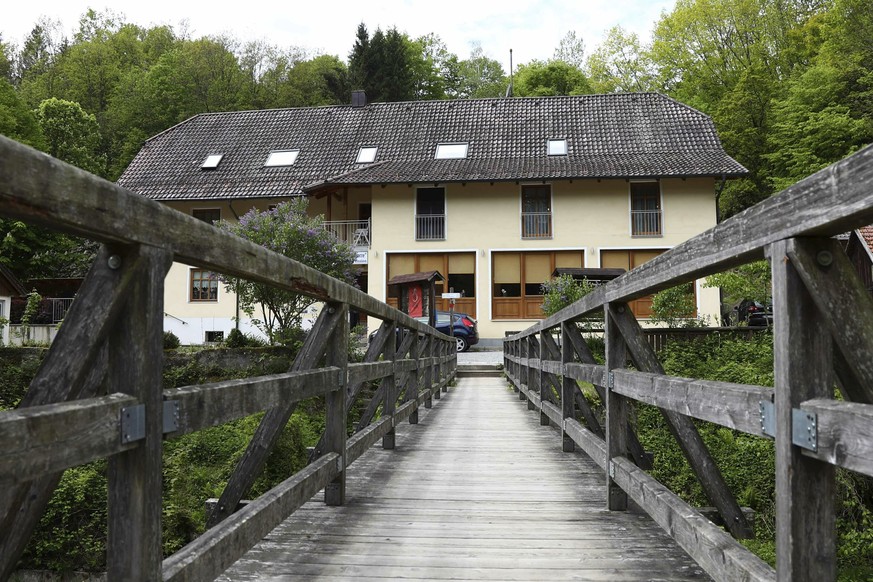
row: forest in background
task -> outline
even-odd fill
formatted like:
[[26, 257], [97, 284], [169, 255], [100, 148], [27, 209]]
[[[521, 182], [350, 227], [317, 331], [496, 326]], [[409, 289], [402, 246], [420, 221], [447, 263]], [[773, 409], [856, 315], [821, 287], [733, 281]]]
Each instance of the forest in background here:
[[[353, 89], [365, 89], [370, 102], [507, 96], [510, 83], [509, 73], [477, 46], [465, 57], [451, 53], [436, 32], [414, 39], [396, 28], [369, 31], [364, 23], [350, 33], [348, 57], [316, 53], [299, 46], [280, 47], [257, 41], [242, 42], [230, 36], [192, 38], [188, 32], [168, 26], [140, 27], [111, 12], [87, 11], [71, 39], [60, 35], [60, 22], [39, 20], [20, 47], [0, 38], [0, 132], [112, 181], [119, 176], [146, 139], [200, 112], [347, 104]], [[551, 60], [522, 63], [513, 71], [511, 94], [516, 97], [635, 91], [660, 91], [713, 117], [726, 151], [751, 171], [747, 178], [729, 181], [719, 200], [721, 218], [729, 217], [873, 141], [873, 9], [868, 0], [680, 0], [654, 24], [650, 43], [616, 26], [590, 51], [572, 30], [559, 43]], [[67, 240], [0, 219], [0, 258], [22, 278], [78, 276], [91, 254]], [[16, 256], [29, 257], [23, 268]]]

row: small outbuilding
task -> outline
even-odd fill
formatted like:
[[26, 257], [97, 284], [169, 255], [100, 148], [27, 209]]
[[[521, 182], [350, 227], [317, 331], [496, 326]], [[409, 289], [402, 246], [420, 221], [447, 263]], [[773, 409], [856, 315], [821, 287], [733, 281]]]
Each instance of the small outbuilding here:
[[10, 327], [9, 322], [11, 315], [11, 305], [13, 297], [21, 297], [27, 295], [26, 289], [8, 268], [0, 263], [0, 320], [4, 320], [6, 324], [0, 324], [0, 345], [9, 345], [9, 333]]
[[435, 285], [437, 281], [444, 281], [444, 277], [437, 271], [427, 271], [395, 276], [387, 282], [389, 297], [397, 297], [397, 309], [413, 317], [427, 317], [430, 325], [436, 327], [436, 300]]

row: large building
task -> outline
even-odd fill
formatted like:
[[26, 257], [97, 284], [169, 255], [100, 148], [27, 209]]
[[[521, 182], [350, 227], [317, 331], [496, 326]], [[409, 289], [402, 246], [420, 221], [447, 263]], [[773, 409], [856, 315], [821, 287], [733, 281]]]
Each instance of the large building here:
[[[200, 114], [149, 139], [118, 182], [121, 186], [205, 220], [233, 219], [254, 207], [265, 209], [292, 196], [309, 196], [311, 213], [324, 215], [327, 227], [356, 247], [361, 286], [376, 298], [388, 301], [386, 281], [397, 275], [437, 269], [445, 278], [441, 290], [463, 293], [455, 309], [477, 317], [482, 338], [501, 338], [506, 331], [523, 329], [541, 316], [541, 286], [556, 268], [632, 268], [716, 224], [716, 192], [726, 180], [747, 172], [723, 150], [710, 117], [658, 93], [621, 94], [366, 104], [360, 93], [354, 96], [352, 105]], [[202, 343], [229, 331], [237, 303], [207, 271], [174, 264], [167, 281], [166, 326], [187, 343]], [[719, 319], [718, 291], [696, 285], [697, 314]], [[650, 304], [643, 298], [632, 306], [638, 317], [646, 318]]]

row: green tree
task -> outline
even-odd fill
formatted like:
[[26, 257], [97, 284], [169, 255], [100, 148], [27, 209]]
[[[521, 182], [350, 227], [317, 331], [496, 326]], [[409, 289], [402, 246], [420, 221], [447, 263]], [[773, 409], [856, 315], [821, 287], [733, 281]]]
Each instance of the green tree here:
[[497, 61], [486, 56], [480, 44], [475, 43], [468, 58], [460, 61], [452, 54], [446, 61], [446, 91], [448, 96], [454, 98], [474, 98], [503, 97], [507, 89], [508, 81], [501, 64]]
[[605, 39], [589, 57], [586, 62], [586, 72], [590, 80], [594, 92], [600, 93], [652, 91], [654, 84], [654, 66], [648, 53], [641, 44], [637, 34], [627, 32], [618, 25], [609, 30]]
[[[350, 284], [354, 282], [353, 264], [354, 256], [349, 245], [340, 242], [322, 227], [323, 216], [309, 217], [306, 212], [308, 203], [307, 198], [299, 197], [278, 205], [273, 211], [261, 212], [254, 208], [240, 218], [238, 222], [220, 221], [219, 227], [307, 265]], [[301, 325], [304, 312], [316, 301], [308, 297], [262, 284], [236, 279], [227, 279], [227, 289], [238, 294], [241, 307], [267, 336], [271, 343], [285, 343], [291, 340]], [[255, 319], [255, 309], [261, 310]]]
[[514, 78], [513, 93], [518, 96], [545, 96], [590, 94], [593, 90], [587, 78], [581, 70], [563, 61], [554, 60], [543, 62], [534, 60], [527, 64], [519, 66]]
[[546, 316], [552, 315], [574, 303], [590, 293], [595, 288], [586, 280], [576, 280], [570, 275], [564, 274], [542, 283], [543, 301], [542, 310]]
[[0, 134], [16, 140], [41, 150], [45, 145], [40, 127], [33, 112], [21, 101], [11, 83], [5, 79], [0, 79]]
[[11, 83], [13, 79], [13, 62], [12, 58], [14, 53], [14, 48], [9, 44], [4, 42], [0, 34], [0, 79], [4, 79]]
[[585, 62], [584, 53], [585, 55], [585, 45], [583, 39], [577, 36], [575, 31], [571, 30], [564, 35], [555, 51], [552, 59], [562, 61], [581, 70]]
[[0, 262], [12, 270], [18, 278], [24, 281], [40, 278], [77, 278], [85, 275], [94, 259], [97, 247], [96, 243], [73, 237], [50, 230], [30, 225], [18, 220], [0, 218]]
[[100, 173], [102, 165], [97, 151], [100, 139], [99, 128], [95, 116], [84, 111], [78, 103], [63, 100], [51, 97], [41, 103], [34, 113], [44, 135], [47, 153], [66, 162], [93, 173]]
[[656, 323], [662, 323], [670, 328], [683, 327], [696, 327], [701, 326], [706, 322], [695, 317], [696, 305], [693, 283], [687, 283], [658, 292], [653, 296], [651, 322]]

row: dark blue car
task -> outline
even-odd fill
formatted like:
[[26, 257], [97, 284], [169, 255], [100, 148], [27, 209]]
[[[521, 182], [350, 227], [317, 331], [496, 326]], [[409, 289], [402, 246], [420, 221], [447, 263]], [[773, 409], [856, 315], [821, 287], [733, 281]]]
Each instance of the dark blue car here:
[[[479, 338], [476, 320], [469, 316], [469, 314], [454, 312], [454, 334], [457, 344], [457, 352], [467, 351], [469, 347], [478, 343]], [[449, 322], [450, 318], [450, 312], [444, 311], [436, 311], [436, 329], [441, 332], [447, 335], [451, 335]], [[424, 323], [428, 323], [427, 317], [419, 317], [418, 320]]]

